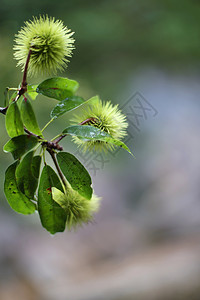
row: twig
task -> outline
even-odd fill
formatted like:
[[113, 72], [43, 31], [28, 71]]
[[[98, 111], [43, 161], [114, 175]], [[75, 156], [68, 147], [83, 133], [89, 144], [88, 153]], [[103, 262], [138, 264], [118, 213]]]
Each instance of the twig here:
[[53, 143], [57, 144], [68, 134], [62, 134], [62, 135], [58, 137], [54, 140], [53, 139]]
[[30, 131], [24, 126], [24, 131], [29, 135], [34, 136], [41, 140], [42, 140], [42, 137], [33, 133]]
[[80, 123], [79, 124], [79, 125], [83, 125], [91, 122], [94, 123], [98, 120], [97, 119], [93, 117], [89, 118], [85, 120]]
[[26, 62], [24, 70], [22, 82], [21, 87], [18, 93], [19, 95], [20, 96], [24, 94], [27, 90], [27, 77], [28, 67], [32, 51], [32, 50], [30, 47]]
[[67, 185], [66, 187], [66, 182], [64, 177], [57, 162], [54, 151], [52, 149], [48, 148], [47, 149], [47, 150], [49, 153], [54, 163], [56, 168], [61, 180], [62, 180], [62, 182], [66, 190]]
[[[32, 51], [32, 49], [30, 48], [27, 58], [24, 70], [23, 77], [20, 89], [19, 88], [18, 93], [17, 95], [13, 101], [17, 102], [20, 97], [27, 91], [27, 78], [28, 66], [30, 59]], [[8, 107], [8, 106], [4, 107], [0, 107], [0, 113], [4, 114], [5, 116], [7, 111]]]

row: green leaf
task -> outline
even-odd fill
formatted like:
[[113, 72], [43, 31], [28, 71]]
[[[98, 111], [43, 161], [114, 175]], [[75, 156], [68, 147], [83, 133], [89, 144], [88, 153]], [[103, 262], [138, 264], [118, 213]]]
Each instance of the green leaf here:
[[118, 146], [124, 149], [130, 153], [133, 157], [133, 155], [128, 147], [121, 141], [117, 139], [114, 139], [112, 136], [105, 132], [93, 126], [87, 125], [73, 125], [75, 126], [70, 126], [66, 128], [63, 132], [63, 133], [68, 134], [72, 136], [76, 136], [79, 138], [84, 140], [103, 141], [107, 143], [114, 144], [112, 145]]
[[39, 155], [35, 156], [34, 156], [32, 160], [31, 170], [34, 177], [38, 179], [39, 178], [40, 170], [41, 160], [41, 156]]
[[20, 109], [21, 111], [21, 115], [23, 123], [28, 130], [37, 135], [42, 136], [42, 134], [39, 127], [36, 119], [35, 114], [31, 105], [30, 101], [28, 99], [24, 100], [23, 98]]
[[33, 159], [34, 151], [30, 151], [25, 155], [23, 159], [18, 166], [17, 166], [15, 175], [18, 186], [21, 192], [31, 199], [34, 199], [34, 194], [36, 190], [38, 182], [38, 178], [37, 178], [33, 175], [32, 168]]
[[88, 103], [89, 101], [92, 106], [98, 104], [100, 100], [99, 96], [97, 95], [95, 96], [94, 96], [87, 100]]
[[73, 96], [79, 86], [78, 82], [71, 80], [67, 78], [57, 77], [53, 78], [51, 78], [44, 81], [40, 84], [38, 86], [36, 90], [37, 92], [48, 97], [53, 98], [59, 100], [63, 100], [66, 98]]
[[6, 152], [11, 152], [15, 160], [19, 158], [28, 151], [30, 150], [37, 145], [38, 141], [38, 140], [36, 137], [27, 135], [21, 135], [16, 137], [15, 137], [10, 140], [5, 144], [3, 149], [5, 153]]
[[11, 104], [15, 99], [18, 94], [18, 91], [16, 91], [12, 93], [12, 95], [9, 100], [9, 104]]
[[20, 114], [20, 112], [18, 106], [16, 102], [12, 102], [9, 106], [7, 111], [6, 114], [6, 121], [5, 119], [6, 125], [6, 129], [8, 134], [11, 138], [17, 136], [21, 135], [24, 133], [24, 129]]
[[106, 139], [101, 139], [106, 142], [122, 148], [128, 152], [134, 157], [134, 156], [128, 147], [121, 141], [117, 139], [106, 137], [104, 138]]
[[51, 233], [54, 234], [57, 232], [63, 232], [65, 229], [66, 220], [66, 216], [65, 212], [61, 206], [53, 200], [52, 195], [52, 187], [55, 187], [62, 191], [63, 191], [61, 184], [57, 175], [54, 171], [50, 166], [46, 165], [43, 169], [40, 179], [40, 182], [38, 192], [38, 209], [42, 225], [45, 228]]
[[6, 107], [8, 105], [9, 97], [9, 87], [6, 87], [5, 91], [4, 92], [4, 106]]
[[35, 210], [35, 204], [28, 199], [19, 189], [16, 182], [15, 173], [18, 162], [15, 162], [15, 163], [8, 167], [8, 169], [6, 170], [4, 186], [4, 191], [8, 202], [12, 209], [19, 213], [26, 214], [32, 214]]
[[50, 114], [51, 118], [56, 118], [62, 115], [67, 112], [72, 110], [87, 102], [83, 98], [76, 96], [71, 96], [73, 97], [69, 97], [59, 102], [53, 109]]
[[27, 88], [27, 92], [26, 92], [31, 99], [31, 100], [35, 100], [38, 95], [37, 91], [36, 90], [38, 86], [39, 85], [28, 85]]
[[107, 137], [111, 137], [109, 134], [103, 131], [96, 127], [88, 125], [74, 125], [66, 128], [63, 132], [64, 133], [68, 134], [72, 136], [76, 136], [87, 140], [88, 139], [96, 140], [100, 140], [103, 138]]
[[61, 152], [57, 154], [57, 157], [58, 163], [63, 173], [70, 184], [74, 190], [75, 190], [81, 195], [88, 199], [90, 199], [93, 191], [91, 187], [91, 178], [89, 174], [85, 168], [74, 155], [71, 154], [66, 152]]

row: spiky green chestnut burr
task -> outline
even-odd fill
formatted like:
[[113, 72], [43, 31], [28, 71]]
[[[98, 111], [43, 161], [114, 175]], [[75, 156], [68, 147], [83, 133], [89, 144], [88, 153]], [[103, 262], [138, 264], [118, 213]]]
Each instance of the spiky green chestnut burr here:
[[27, 57], [30, 49], [31, 49], [31, 54], [29, 63], [28, 74], [33, 76], [38, 74], [40, 75], [54, 73], [58, 71], [62, 71], [66, 66], [68, 61], [67, 57], [71, 57], [72, 51], [74, 48], [73, 44], [74, 40], [72, 37], [73, 33], [65, 26], [62, 21], [46, 16], [41, 16], [38, 18], [34, 17], [32, 21], [25, 22], [25, 26], [20, 30], [16, 36], [15, 40], [14, 51], [14, 57], [18, 62], [17, 66], [21, 66], [23, 71], [25, 66]]
[[[72, 125], [82, 124], [85, 125], [90, 125], [96, 127], [105, 132], [109, 134], [115, 139], [121, 139], [127, 135], [126, 131], [128, 124], [126, 120], [126, 116], [119, 110], [118, 105], [113, 105], [110, 101], [104, 102], [98, 98], [95, 102], [85, 108], [83, 108], [79, 114], [74, 115], [71, 121]], [[112, 144], [110, 144], [103, 141], [84, 140], [77, 137], [73, 137], [73, 141], [84, 151], [89, 150], [98, 150], [107, 152], [108, 150], [112, 150], [116, 147]]]
[[85, 223], [87, 223], [93, 220], [93, 213], [97, 211], [99, 207], [99, 204], [100, 198], [94, 195], [92, 197], [90, 200], [86, 199], [77, 192], [71, 188], [72, 187], [68, 184], [67, 183], [67, 188], [65, 193], [61, 192], [61, 191], [54, 187], [52, 189], [52, 193], [54, 201], [56, 201], [64, 210], [67, 216], [66, 225], [69, 230], [74, 229], [72, 228], [76, 229], [78, 226], [82, 226]]

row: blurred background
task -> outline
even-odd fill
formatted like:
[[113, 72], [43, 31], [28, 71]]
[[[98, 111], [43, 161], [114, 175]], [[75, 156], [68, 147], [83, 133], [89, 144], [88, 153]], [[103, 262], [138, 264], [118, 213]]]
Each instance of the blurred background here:
[[[8, 138], [4, 128], [4, 116], [0, 115], [1, 136], [0, 145], [0, 300], [18, 299], [23, 300], [147, 300], [193, 300], [200, 299], [200, 152], [199, 130], [200, 126], [199, 110], [200, 78], [200, 2], [195, 0], [167, 1], [104, 0], [100, 1], [62, 0], [58, 1], [48, 0], [0, 0], [0, 106], [4, 106], [4, 91], [7, 86], [17, 87], [23, 75], [13, 59], [13, 44], [14, 36], [26, 20], [44, 13], [60, 19], [75, 32], [76, 48], [67, 70], [60, 75], [79, 81], [80, 85], [79, 94], [86, 99], [97, 94], [103, 99], [118, 103], [129, 120], [129, 128], [126, 142], [136, 158], [121, 150], [105, 156], [81, 155], [68, 139], [63, 140], [62, 144], [66, 150], [76, 154], [92, 175], [95, 192], [102, 197], [101, 210], [96, 214], [94, 222], [74, 232], [65, 232], [52, 236], [42, 228], [37, 214], [30, 216], [17, 215], [8, 205], [3, 194], [4, 171], [12, 161], [11, 155], [3, 152], [2, 148]], [[56, 101], [39, 96], [33, 104], [41, 127], [49, 120], [49, 113]], [[46, 135], [49, 139], [66, 127], [68, 115], [64, 115], [46, 130]], [[28, 83], [39, 83], [43, 78], [30, 79]]]

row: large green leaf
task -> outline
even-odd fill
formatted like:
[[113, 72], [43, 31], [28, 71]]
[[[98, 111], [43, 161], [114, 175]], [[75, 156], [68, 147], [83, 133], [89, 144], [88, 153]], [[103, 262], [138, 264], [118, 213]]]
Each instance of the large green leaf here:
[[96, 127], [88, 125], [74, 125], [66, 128], [63, 132], [64, 133], [68, 134], [72, 136], [75, 136], [86, 139], [86, 140], [89, 139], [99, 140], [102, 138], [107, 137], [111, 137], [109, 134], [103, 131]]
[[74, 190], [75, 190], [81, 195], [88, 199], [90, 199], [93, 191], [91, 187], [91, 178], [89, 174], [85, 168], [74, 155], [71, 154], [66, 152], [61, 152], [57, 154], [57, 157], [58, 163], [63, 173], [68, 181], [71, 185]]
[[17, 165], [15, 176], [16, 174], [16, 180], [19, 188], [21, 192], [31, 199], [34, 199], [34, 194], [36, 190], [38, 182], [38, 178], [37, 178], [33, 175], [32, 168], [34, 151], [30, 151], [25, 155], [23, 159], [18, 166]]
[[78, 96], [71, 96], [73, 97], [69, 97], [59, 102], [53, 109], [50, 114], [51, 118], [56, 118], [62, 115], [67, 112], [72, 110], [87, 102], [82, 98]]
[[37, 155], [33, 157], [31, 167], [32, 169], [31, 170], [34, 177], [38, 179], [39, 178], [40, 170], [41, 160], [41, 156], [39, 155]]
[[4, 146], [4, 149], [3, 147], [4, 152], [11, 152], [14, 158], [14, 159], [18, 159], [28, 151], [30, 150], [37, 145], [38, 141], [38, 140], [36, 137], [27, 135], [22, 135], [15, 137], [8, 141]]
[[42, 136], [42, 134], [39, 127], [31, 104], [29, 100], [28, 99], [24, 100], [24, 98], [21, 103], [21, 108], [20, 106], [21, 114], [21, 115], [23, 123], [28, 130], [37, 135]]
[[54, 77], [46, 80], [39, 84], [36, 90], [39, 93], [48, 97], [53, 98], [59, 100], [63, 100], [74, 95], [79, 86], [78, 82], [71, 80], [67, 78], [58, 77]]
[[133, 155], [128, 147], [121, 141], [117, 139], [114, 139], [112, 136], [105, 132], [93, 126], [87, 125], [73, 125], [75, 126], [70, 126], [66, 128], [63, 132], [63, 133], [68, 134], [72, 136], [76, 136], [81, 139], [86, 141], [88, 140], [99, 141], [103, 141], [107, 143], [114, 144], [112, 145], [118, 146], [126, 150], [133, 156]]
[[39, 85], [28, 85], [27, 88], [27, 92], [26, 92], [31, 99], [31, 100], [35, 100], [38, 95], [37, 91], [36, 90], [38, 86]]
[[6, 171], [5, 177], [4, 188], [5, 195], [9, 204], [12, 208], [14, 210], [19, 213], [26, 214], [32, 214], [35, 210], [35, 204], [28, 199], [19, 189], [16, 182], [15, 173], [18, 162], [13, 163], [15, 164], [10, 165]]
[[65, 229], [66, 220], [66, 216], [65, 212], [61, 206], [53, 200], [52, 195], [52, 187], [56, 187], [63, 192], [61, 184], [57, 175], [54, 171], [50, 166], [46, 165], [43, 169], [40, 179], [40, 182], [38, 192], [38, 209], [42, 225], [45, 228], [51, 233], [54, 234], [57, 232], [63, 232]]
[[18, 106], [16, 102], [12, 102], [9, 106], [7, 111], [6, 114], [6, 120], [5, 118], [6, 125], [6, 129], [8, 134], [11, 138], [17, 136], [21, 135], [24, 133], [24, 129], [20, 114], [20, 112]]

